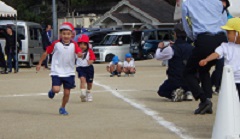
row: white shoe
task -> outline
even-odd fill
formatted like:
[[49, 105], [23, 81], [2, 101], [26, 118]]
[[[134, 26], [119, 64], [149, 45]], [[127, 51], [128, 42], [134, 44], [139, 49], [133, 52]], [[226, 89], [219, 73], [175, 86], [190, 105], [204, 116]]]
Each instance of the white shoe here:
[[86, 90], [82, 89], [84, 90], [81, 90], [81, 96], [80, 97], [82, 102], [87, 102], [87, 96], [86, 98], [87, 95]]
[[183, 100], [183, 96], [184, 90], [181, 88], [177, 89], [176, 90], [172, 92], [172, 102], [181, 102]]
[[187, 91], [184, 96], [184, 100], [187, 101], [192, 101], [193, 99], [193, 97], [192, 92], [188, 91]]
[[93, 97], [92, 93], [87, 93], [87, 99], [86, 97], [87, 101], [88, 102], [92, 102], [93, 101]]

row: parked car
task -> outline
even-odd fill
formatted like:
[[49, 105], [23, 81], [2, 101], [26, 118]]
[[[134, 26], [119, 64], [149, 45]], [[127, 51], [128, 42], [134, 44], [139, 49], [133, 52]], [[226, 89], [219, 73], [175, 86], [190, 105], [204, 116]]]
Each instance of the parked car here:
[[166, 41], [173, 40], [173, 29], [171, 28], [168, 28], [164, 29], [156, 29], [150, 30], [134, 31], [132, 32], [131, 37], [130, 52], [136, 60], [137, 59], [150, 59], [154, 58], [154, 55], [159, 43], [163, 41]]
[[[43, 53], [42, 42], [42, 29], [41, 25], [37, 23], [21, 21], [17, 21], [17, 33], [20, 38], [22, 42], [22, 53], [21, 51], [18, 55], [19, 64], [20, 63], [28, 64], [26, 65], [29, 67], [33, 66], [33, 63], [39, 61], [42, 53]], [[0, 30], [4, 30], [5, 31], [7, 24], [8, 26], [10, 25], [16, 32], [16, 26], [13, 24], [15, 24], [13, 20], [1, 20], [0, 23]], [[0, 42], [3, 47], [3, 51], [4, 50], [5, 44], [5, 39], [4, 37], [0, 35]]]
[[[91, 43], [93, 47], [100, 44], [100, 43], [104, 38], [107, 34], [114, 32], [117, 32], [113, 30], [103, 30], [101, 31], [96, 31], [88, 32], [84, 32], [84, 34], [88, 35], [90, 39], [90, 43]], [[75, 38], [74, 40], [77, 41], [78, 37], [82, 36], [80, 35], [82, 34], [78, 34]]]
[[96, 56], [96, 62], [110, 62], [115, 55], [119, 57], [119, 59], [123, 61], [126, 53], [129, 53], [130, 43], [131, 37], [130, 39], [131, 33], [130, 31], [126, 31], [124, 32], [119, 32], [111, 33], [105, 36], [105, 37], [101, 43], [97, 46], [93, 47], [93, 50]]

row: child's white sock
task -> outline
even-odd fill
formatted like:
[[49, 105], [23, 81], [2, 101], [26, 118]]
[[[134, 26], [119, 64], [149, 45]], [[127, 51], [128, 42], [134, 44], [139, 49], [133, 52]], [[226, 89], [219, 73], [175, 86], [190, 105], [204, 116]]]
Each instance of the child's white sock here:
[[81, 89], [81, 96], [86, 96], [87, 90], [85, 89]]

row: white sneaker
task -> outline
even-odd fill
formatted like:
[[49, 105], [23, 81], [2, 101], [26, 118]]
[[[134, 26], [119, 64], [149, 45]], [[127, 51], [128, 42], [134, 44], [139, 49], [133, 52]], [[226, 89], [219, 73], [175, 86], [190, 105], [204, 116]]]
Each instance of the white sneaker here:
[[87, 102], [92, 102], [93, 101], [93, 97], [92, 93], [87, 93]]
[[86, 90], [82, 89], [84, 90], [81, 90], [81, 96], [80, 97], [82, 102], [87, 102], [87, 96], [86, 98], [87, 95]]
[[184, 90], [181, 88], [177, 89], [176, 90], [172, 92], [172, 102], [181, 102], [183, 100], [183, 96]]
[[187, 101], [192, 101], [193, 99], [193, 97], [192, 92], [188, 91], [187, 91], [184, 96], [184, 100]]

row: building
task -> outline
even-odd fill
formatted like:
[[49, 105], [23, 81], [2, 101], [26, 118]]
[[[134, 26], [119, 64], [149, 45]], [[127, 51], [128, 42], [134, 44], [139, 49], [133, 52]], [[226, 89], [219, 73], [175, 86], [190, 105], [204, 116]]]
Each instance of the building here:
[[113, 28], [126, 30], [133, 29], [142, 29], [144, 28], [149, 29], [163, 27], [171, 27], [175, 24], [173, 18], [175, 7], [163, 0], [153, 0], [149, 1], [145, 0], [122, 0], [115, 6], [109, 11], [106, 13], [95, 22], [91, 25], [91, 27], [96, 28]]

